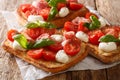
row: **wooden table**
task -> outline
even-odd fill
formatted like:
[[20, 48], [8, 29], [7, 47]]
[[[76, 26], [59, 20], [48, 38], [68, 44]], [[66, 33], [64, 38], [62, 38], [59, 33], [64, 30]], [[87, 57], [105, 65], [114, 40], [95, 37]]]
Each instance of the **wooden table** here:
[[[108, 69], [98, 70], [84, 70], [68, 72], [56, 75], [42, 79], [43, 80], [120, 80], [120, 64], [117, 65], [113, 67]], [[98, 10], [101, 14], [103, 16], [112, 24], [115, 25], [120, 25], [120, 10], [119, 3], [120, 5], [120, 0], [80, 0], [83, 4], [92, 6], [93, 7]], [[21, 74], [17, 64], [16, 63], [16, 62], [13, 56], [8, 54], [0, 47], [0, 80], [22, 80]], [[27, 2], [28, 3], [32, 1], [33, 0], [0, 0], [0, 10], [4, 10], [13, 11], [16, 9], [19, 4]], [[4, 19], [1, 14], [0, 12], [0, 42], [2, 42], [5, 37], [6, 28], [6, 26], [7, 28], [6, 23]]]

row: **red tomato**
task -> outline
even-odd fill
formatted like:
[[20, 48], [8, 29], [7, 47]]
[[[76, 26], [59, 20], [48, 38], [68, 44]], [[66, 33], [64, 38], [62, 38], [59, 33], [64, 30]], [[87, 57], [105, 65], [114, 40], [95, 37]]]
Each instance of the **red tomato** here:
[[21, 11], [26, 15], [24, 16], [28, 17], [30, 15], [37, 14], [37, 9], [33, 6], [30, 4], [22, 4], [22, 6], [21, 4], [19, 8], [20, 10]]
[[41, 48], [42, 49], [33, 50], [29, 50], [27, 53], [27, 55], [31, 57], [32, 58], [36, 59], [40, 59], [41, 58], [43, 53], [43, 49]]
[[55, 52], [48, 50], [44, 50], [43, 53], [43, 58], [48, 61], [55, 61], [55, 54], [56, 56]]
[[12, 29], [8, 31], [7, 34], [7, 38], [11, 41], [13, 42], [14, 41], [13, 36], [14, 35], [18, 33], [18, 31]]
[[80, 46], [81, 42], [76, 38], [69, 40], [64, 46], [63, 48], [66, 53], [71, 56], [73, 56], [77, 54], [80, 50]]
[[77, 0], [65, 0], [68, 2], [77, 2]]
[[90, 19], [90, 16], [93, 15], [97, 17], [98, 19], [98, 16], [96, 14], [89, 12], [87, 13], [86, 13], [85, 17], [86, 19]]
[[120, 34], [120, 27], [115, 27], [117, 26], [114, 27], [105, 29], [104, 32], [105, 34], [109, 34], [114, 36], [114, 37], [118, 38]]
[[101, 30], [95, 30], [97, 31], [92, 31], [88, 33], [89, 37], [89, 42], [95, 45], [98, 45], [99, 43], [99, 38], [105, 35], [103, 33]]
[[63, 7], [67, 6], [66, 5], [65, 3], [58, 3], [57, 8], [59, 10]]
[[89, 31], [87, 27], [85, 27], [83, 22], [81, 22], [78, 26], [78, 31], [88, 32]]
[[72, 10], [78, 10], [82, 8], [84, 6], [82, 4], [74, 2], [70, 2], [69, 4], [69, 8]]
[[47, 20], [50, 12], [50, 8], [46, 8], [41, 10], [40, 9], [39, 13], [42, 17], [43, 16], [44, 19]]
[[56, 29], [49, 29], [43, 28], [42, 30], [44, 31], [41, 33], [48, 33], [50, 35], [54, 34], [56, 31]]
[[78, 27], [71, 22], [67, 21], [66, 23], [65, 21], [64, 28], [66, 31], [72, 31], [76, 32]]
[[33, 39], [35, 40], [37, 38], [42, 34], [41, 32], [41, 28], [33, 28], [31, 29], [27, 29], [27, 32], [28, 36], [29, 36]]
[[61, 43], [56, 42], [56, 43], [49, 46], [49, 49], [56, 52], [59, 50], [61, 50], [63, 48], [61, 44]]

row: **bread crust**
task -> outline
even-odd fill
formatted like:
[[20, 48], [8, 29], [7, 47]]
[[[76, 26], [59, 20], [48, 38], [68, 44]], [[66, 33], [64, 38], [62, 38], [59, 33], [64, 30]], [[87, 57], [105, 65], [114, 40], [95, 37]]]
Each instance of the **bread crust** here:
[[[53, 21], [47, 21], [53, 23], [55, 25], [59, 28], [59, 27], [63, 27], [65, 22], [67, 21], [71, 21], [72, 20], [78, 16], [83, 17], [85, 16], [88, 11], [89, 13], [89, 10], [85, 7], [81, 8], [80, 10], [76, 11], [70, 11], [70, 12], [67, 16], [62, 18], [62, 17], [57, 18], [59, 17], [57, 17], [52, 20]], [[17, 18], [19, 23], [24, 26], [27, 22], [27, 18], [25, 17], [24, 12], [23, 14], [19, 8], [18, 7], [16, 14], [17, 14]]]
[[18, 56], [16, 57], [20, 58], [25, 61], [43, 70], [49, 72], [54, 73], [58, 72], [63, 71], [73, 66], [77, 63], [84, 59], [88, 54], [87, 47], [86, 48], [86, 43], [81, 43], [81, 51], [76, 55], [72, 57], [70, 57], [70, 59], [68, 63], [65, 63], [65, 64], [54, 61], [46, 61], [42, 59], [36, 60], [26, 55], [26, 52], [18, 50], [14, 50], [10, 44], [11, 43], [7, 40], [4, 41], [6, 42], [4, 42], [2, 47], [8, 52], [13, 55]]

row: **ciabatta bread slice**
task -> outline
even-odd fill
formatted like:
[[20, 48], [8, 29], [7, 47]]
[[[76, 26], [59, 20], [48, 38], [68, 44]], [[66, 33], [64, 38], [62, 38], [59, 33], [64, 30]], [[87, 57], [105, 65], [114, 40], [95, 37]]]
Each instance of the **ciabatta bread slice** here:
[[72, 57], [70, 57], [70, 60], [66, 63], [65, 64], [54, 61], [47, 61], [42, 59], [36, 60], [26, 55], [26, 52], [18, 50], [14, 50], [11, 45], [9, 41], [7, 39], [3, 44], [3, 48], [8, 52], [13, 55], [14, 55], [23, 60], [41, 69], [45, 71], [54, 73], [58, 72], [63, 71], [73, 66], [85, 58], [88, 54], [87, 48], [85, 43], [81, 43], [81, 51], [76, 55]]

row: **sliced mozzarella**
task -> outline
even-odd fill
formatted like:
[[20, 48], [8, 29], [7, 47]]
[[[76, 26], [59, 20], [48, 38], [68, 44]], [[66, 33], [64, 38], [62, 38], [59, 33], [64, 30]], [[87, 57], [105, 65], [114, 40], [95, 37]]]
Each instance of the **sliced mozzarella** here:
[[63, 36], [58, 34], [53, 34], [55, 35], [51, 35], [51, 38], [56, 41], [58, 42], [62, 42], [63, 40]]
[[63, 63], [67, 63], [69, 61], [69, 57], [65, 52], [64, 50], [59, 50], [56, 55], [57, 56], [55, 56], [57, 61]]
[[66, 7], [64, 7], [60, 9], [59, 14], [60, 17], [64, 17], [68, 15], [69, 13], [69, 9]]
[[44, 21], [43, 17], [39, 15], [32, 15], [28, 16], [28, 21], [31, 22], [40, 21]]
[[18, 50], [26, 51], [27, 50], [20, 46], [20, 45], [15, 39], [12, 45], [13, 47], [13, 49]]
[[88, 35], [85, 33], [81, 31], [79, 31], [76, 33], [76, 37], [81, 40], [85, 42], [88, 42], [89, 40]]
[[101, 42], [100, 44], [99, 42], [99, 47], [97, 47], [101, 50], [108, 52], [112, 51], [117, 49], [117, 46], [115, 42], [111, 42], [105, 43], [107, 42]]
[[102, 27], [106, 26], [107, 22], [106, 21], [103, 17], [100, 17], [99, 20], [101, 24], [101, 28]]

